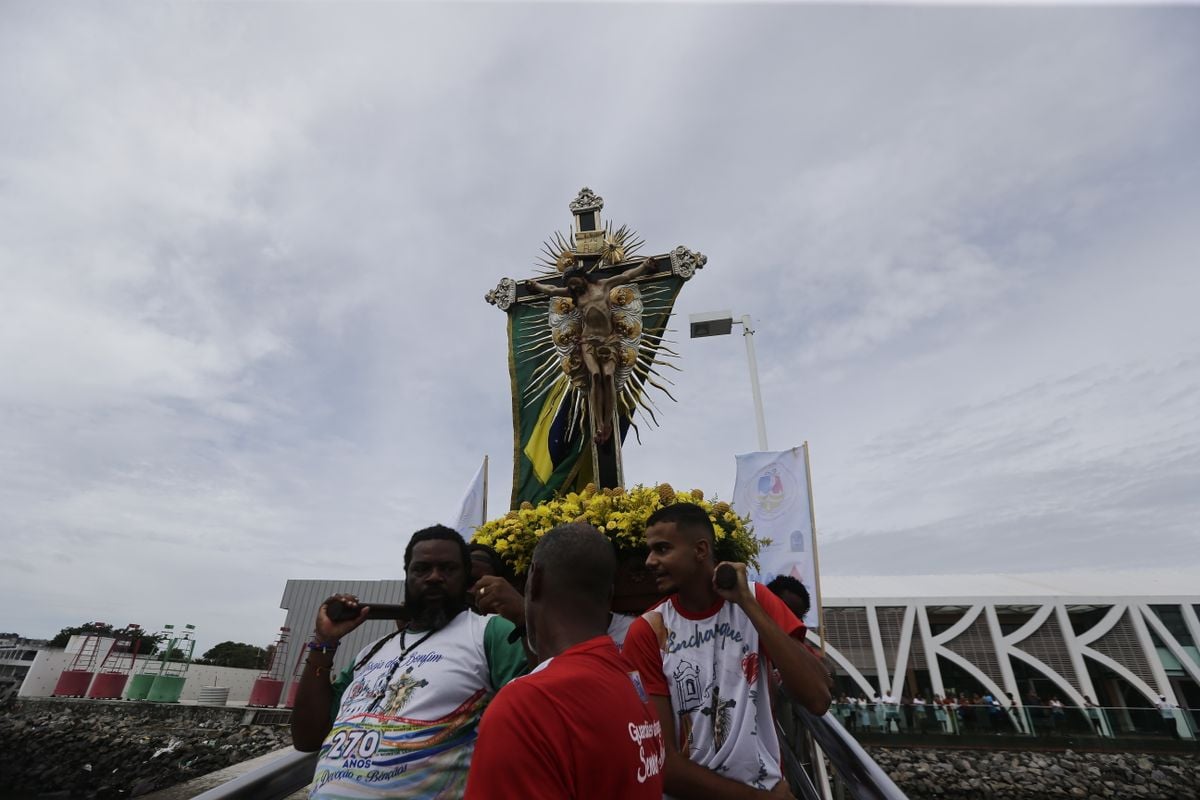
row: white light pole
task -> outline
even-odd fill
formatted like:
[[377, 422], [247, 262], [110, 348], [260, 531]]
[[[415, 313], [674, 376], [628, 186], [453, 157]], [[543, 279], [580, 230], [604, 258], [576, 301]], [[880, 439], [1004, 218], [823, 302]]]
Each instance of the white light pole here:
[[690, 328], [690, 338], [699, 338], [730, 334], [734, 324], [742, 325], [746, 346], [751, 385], [755, 409], [758, 445], [760, 451], [767, 451], [768, 447], [755, 350], [753, 342], [754, 330], [750, 315], [744, 315], [738, 320], [734, 320], [730, 311], [691, 314], [689, 318]]

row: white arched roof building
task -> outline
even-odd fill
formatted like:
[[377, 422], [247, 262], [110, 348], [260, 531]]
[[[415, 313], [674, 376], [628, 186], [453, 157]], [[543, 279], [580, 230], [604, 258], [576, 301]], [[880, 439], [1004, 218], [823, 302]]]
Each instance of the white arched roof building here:
[[1009, 574], [823, 577], [823, 629], [830, 658], [867, 694], [910, 690], [943, 695], [962, 686], [946, 685], [945, 672], [967, 675], [985, 691], [1004, 701], [1006, 693], [1022, 698], [1031, 679], [1049, 685], [1066, 703], [1083, 706], [1085, 695], [1102, 705], [1152, 705], [1161, 695], [1179, 706], [1200, 706], [1200, 620], [1196, 576], [1176, 570]]

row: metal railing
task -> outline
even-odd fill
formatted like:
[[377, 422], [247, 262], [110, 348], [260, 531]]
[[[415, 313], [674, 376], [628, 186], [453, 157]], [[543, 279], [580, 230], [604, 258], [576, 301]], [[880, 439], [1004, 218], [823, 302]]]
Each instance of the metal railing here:
[[869, 702], [834, 703], [829, 712], [852, 734], [937, 734], [957, 736], [982, 735], [998, 735], [1018, 737], [1092, 736], [1102, 738], [1157, 738], [1195, 741], [1197, 737], [1196, 712], [1183, 708], [1163, 709], [1141, 707], [1081, 707], [1059, 705], [1009, 706], [990, 704], [929, 703], [923, 704]]
[[[838, 797], [847, 795], [855, 800], [907, 800], [906, 796], [884, 771], [843, 727], [831, 711], [819, 717], [811, 713], [798, 704], [792, 704], [791, 717], [796, 724], [792, 733], [784, 731], [785, 768], [792, 786], [798, 786], [804, 798], [812, 798], [815, 792], [808, 772], [819, 772], [812, 767], [824, 752], [835, 772], [835, 792]], [[796, 733], [805, 732], [820, 750], [805, 747]], [[807, 770], [796, 775], [802, 759]]]
[[[817, 717], [796, 705], [795, 718], [799, 729], [806, 731], [819, 746], [833, 766], [844, 790], [855, 800], [907, 800], [905, 795], [830, 713]], [[291, 750], [272, 761], [233, 780], [195, 796], [192, 800], [282, 800], [310, 785], [316, 768], [318, 753]], [[802, 800], [820, 800], [822, 793], [814, 785], [806, 770], [820, 754], [810, 752], [804, 753], [794, 745], [785, 748], [785, 770], [791, 782], [800, 788]]]
[[233, 780], [196, 795], [192, 800], [282, 800], [306, 787], [312, 782], [318, 759], [319, 752], [303, 752], [291, 750], [265, 765], [242, 775]]
[[[786, 734], [785, 770], [791, 783], [799, 789], [804, 800], [814, 800], [824, 794], [814, 786], [811, 771], [819, 755], [798, 740], [800, 731], [808, 734], [832, 764], [841, 791], [855, 800], [905, 800], [906, 796], [859, 744], [854, 734], [937, 734], [963, 736], [986, 734], [1020, 738], [1066, 736], [1074, 737], [1196, 739], [1196, 724], [1189, 709], [1173, 709], [1169, 717], [1154, 708], [1027, 706], [1008, 707], [973, 704], [928, 704], [924, 706], [876, 703], [838, 703], [822, 716], [815, 716], [796, 704], [793, 708], [794, 728]], [[263, 766], [196, 796], [193, 800], [282, 800], [306, 787], [312, 780], [319, 754], [292, 750]]]

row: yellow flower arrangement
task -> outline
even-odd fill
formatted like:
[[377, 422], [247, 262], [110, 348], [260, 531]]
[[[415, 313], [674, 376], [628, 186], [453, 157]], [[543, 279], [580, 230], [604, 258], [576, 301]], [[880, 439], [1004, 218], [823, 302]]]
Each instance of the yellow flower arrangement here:
[[748, 519], [735, 514], [727, 502], [705, 500], [702, 490], [677, 491], [668, 484], [599, 490], [590, 483], [584, 490], [567, 494], [534, 506], [527, 502], [500, 518], [489, 521], [476, 530], [471, 541], [490, 546], [520, 575], [528, 569], [533, 550], [539, 538], [556, 525], [578, 521], [592, 524], [609, 537], [620, 555], [644, 549], [644, 533], [647, 519], [658, 509], [676, 502], [694, 503], [707, 511], [714, 528], [716, 560], [721, 561], [739, 561], [757, 566], [756, 558], [762, 546], [770, 542], [753, 537]]

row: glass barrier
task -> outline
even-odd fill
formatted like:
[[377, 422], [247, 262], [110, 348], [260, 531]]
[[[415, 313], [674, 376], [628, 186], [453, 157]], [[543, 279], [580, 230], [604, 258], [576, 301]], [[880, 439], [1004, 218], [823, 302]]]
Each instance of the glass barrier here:
[[1081, 707], [1059, 705], [1015, 706], [972, 703], [892, 703], [865, 701], [835, 702], [829, 712], [850, 734], [906, 734], [1041, 736], [1095, 736], [1109, 738], [1139, 738], [1156, 737], [1192, 740], [1197, 738], [1197, 711], [1183, 708], [1162, 709], [1141, 707]]

